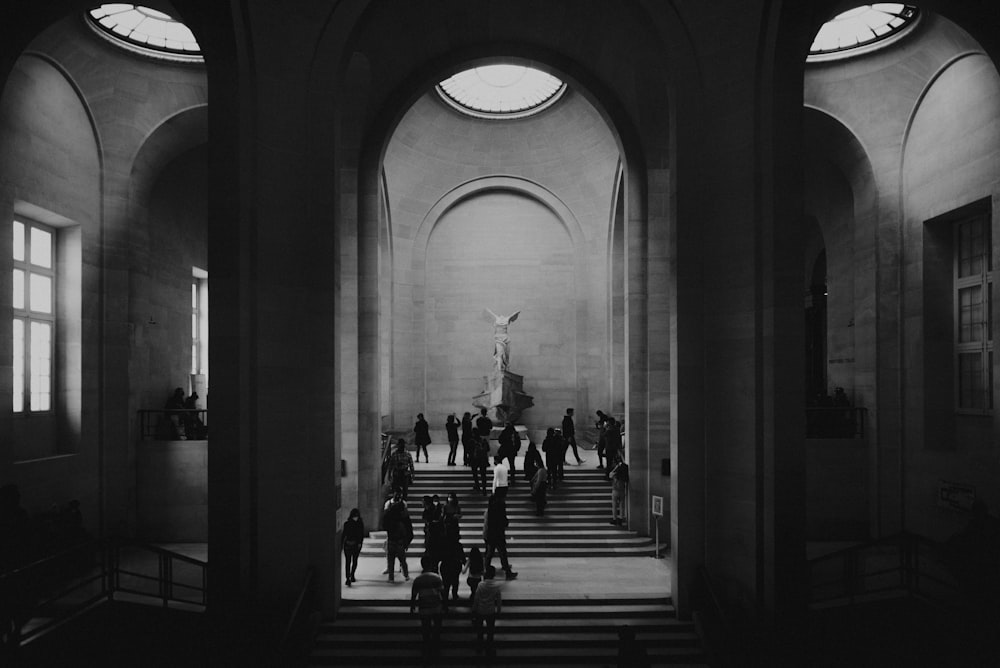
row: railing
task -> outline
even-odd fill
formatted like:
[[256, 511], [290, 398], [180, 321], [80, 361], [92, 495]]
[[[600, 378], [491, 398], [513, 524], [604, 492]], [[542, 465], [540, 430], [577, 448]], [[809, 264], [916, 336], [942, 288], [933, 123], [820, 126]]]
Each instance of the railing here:
[[837, 406], [806, 407], [806, 438], [864, 438], [865, 434], [866, 411], [865, 407]]
[[[182, 603], [203, 611], [207, 603], [207, 563], [151, 545], [110, 539], [102, 541], [89, 541], [0, 575], [0, 628], [3, 644], [10, 648], [26, 643], [59, 625], [103, 600], [113, 600], [117, 592], [159, 599], [166, 608], [171, 602]], [[155, 575], [141, 571], [149, 553], [156, 555]], [[152, 589], [140, 587], [140, 583], [152, 583]], [[182, 596], [186, 592], [192, 593], [191, 597]]]
[[892, 594], [916, 595], [942, 603], [955, 603], [958, 598], [959, 587], [950, 575], [941, 555], [941, 548], [930, 540], [910, 533], [903, 533], [847, 548], [809, 560], [810, 594], [810, 607], [814, 609], [854, 604]]
[[202, 440], [207, 438], [208, 428], [208, 409], [203, 409], [138, 409], [140, 436], [143, 440]]

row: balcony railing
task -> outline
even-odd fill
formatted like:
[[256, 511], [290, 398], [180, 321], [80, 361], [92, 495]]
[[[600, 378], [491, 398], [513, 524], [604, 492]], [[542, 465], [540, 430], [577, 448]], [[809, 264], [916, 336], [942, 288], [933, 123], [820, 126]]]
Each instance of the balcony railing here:
[[49, 631], [100, 602], [115, 599], [117, 594], [156, 600], [164, 607], [181, 604], [190, 609], [204, 611], [207, 603], [207, 562], [151, 545], [114, 539], [90, 540], [0, 575], [0, 641], [6, 651], [19, 646]]
[[144, 440], [203, 440], [208, 438], [208, 409], [139, 409], [138, 414], [139, 420], [140, 438]]
[[865, 436], [866, 409], [862, 407], [840, 406], [819, 406], [806, 408], [806, 438], [831, 439], [859, 439]]

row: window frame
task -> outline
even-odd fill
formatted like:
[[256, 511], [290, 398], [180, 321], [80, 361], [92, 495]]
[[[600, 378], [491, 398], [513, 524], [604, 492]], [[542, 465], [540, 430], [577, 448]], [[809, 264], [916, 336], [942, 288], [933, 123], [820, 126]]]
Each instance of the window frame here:
[[[56, 412], [55, 399], [58, 395], [57, 390], [56, 348], [58, 319], [57, 289], [58, 275], [58, 229], [19, 215], [12, 220], [11, 233], [18, 224], [24, 227], [24, 258], [19, 260], [12, 251], [12, 273], [19, 271], [24, 274], [22, 300], [23, 308], [18, 308], [12, 300], [11, 328], [17, 320], [23, 323], [23, 332], [21, 356], [21, 387], [18, 393], [14, 352], [12, 348], [12, 412], [15, 416], [52, 415]], [[48, 400], [46, 409], [37, 409], [32, 406], [35, 392], [33, 386], [35, 350], [36, 343], [31, 333], [34, 324], [48, 326]], [[49, 312], [36, 311], [31, 308], [31, 275], [43, 276], [49, 280]], [[32, 232], [34, 228], [49, 235], [49, 267], [32, 262]], [[15, 409], [14, 401], [19, 395], [21, 400], [20, 410]]]
[[[982, 416], [993, 415], [995, 401], [993, 383], [993, 366], [994, 350], [992, 332], [994, 272], [992, 258], [992, 231], [991, 216], [988, 211], [978, 211], [954, 220], [952, 227], [952, 278], [953, 334], [954, 406], [956, 414]], [[961, 276], [960, 266], [964, 258], [962, 244], [962, 231], [972, 225], [979, 226], [983, 238], [982, 249], [979, 254], [979, 272]], [[978, 341], [974, 335], [970, 340], [962, 341], [963, 313], [962, 292], [979, 286], [981, 295], [979, 320], [971, 324], [979, 330]], [[962, 359], [963, 355], [979, 355], [979, 387], [973, 389], [982, 392], [982, 406], [976, 406], [974, 398], [971, 403], [963, 400], [964, 381]]]

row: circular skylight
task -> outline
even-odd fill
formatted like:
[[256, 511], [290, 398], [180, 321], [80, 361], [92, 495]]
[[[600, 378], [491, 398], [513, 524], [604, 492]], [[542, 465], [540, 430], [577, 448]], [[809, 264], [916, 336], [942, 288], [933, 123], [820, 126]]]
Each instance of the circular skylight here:
[[145, 6], [115, 3], [102, 5], [89, 11], [91, 23], [102, 34], [119, 44], [148, 55], [166, 56], [183, 60], [200, 60], [201, 50], [192, 32], [185, 24], [162, 12]]
[[856, 7], [840, 14], [824, 24], [818, 32], [810, 49], [810, 57], [837, 54], [882, 42], [901, 33], [915, 23], [919, 11], [915, 6], [896, 3], [876, 3]]
[[464, 70], [441, 82], [436, 88], [446, 102], [463, 112], [477, 117], [496, 118], [516, 118], [536, 113], [554, 103], [566, 88], [566, 84], [552, 75], [527, 66], [511, 64], [494, 64]]

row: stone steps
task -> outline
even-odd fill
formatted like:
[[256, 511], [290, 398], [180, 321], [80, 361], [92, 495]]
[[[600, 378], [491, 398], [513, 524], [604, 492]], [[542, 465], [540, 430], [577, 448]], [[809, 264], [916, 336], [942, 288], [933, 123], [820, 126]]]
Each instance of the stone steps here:
[[[625, 623], [635, 631], [637, 644], [645, 648], [653, 665], [707, 665], [694, 624], [677, 620], [669, 599], [594, 599], [566, 601], [556, 599], [506, 602], [496, 625], [496, 658], [492, 665], [617, 665], [617, 628]], [[420, 665], [421, 632], [406, 601], [347, 602], [340, 612], [343, 620], [321, 625], [310, 661], [310, 666]], [[467, 601], [452, 604], [442, 623], [442, 651], [435, 663], [439, 665], [475, 665], [476, 640]]]
[[[507, 512], [510, 523], [508, 530], [508, 550], [512, 558], [546, 556], [652, 556], [656, 549], [652, 539], [610, 524], [610, 488], [603, 471], [591, 468], [567, 467], [565, 481], [558, 489], [549, 493], [545, 514], [539, 517], [530, 498], [527, 484], [517, 483], [508, 491]], [[461, 512], [460, 527], [463, 545], [467, 548], [481, 543], [482, 518], [487, 504], [487, 497], [471, 490], [470, 471], [461, 466], [432, 469], [425, 466], [425, 470], [418, 469], [414, 483], [409, 487], [407, 499], [414, 525], [414, 540], [407, 553], [417, 556], [424, 551], [423, 528], [420, 513], [422, 497], [437, 494], [442, 500], [453, 491], [458, 495]], [[363, 545], [362, 554], [371, 556], [384, 554], [384, 532], [372, 532]]]
[[[535, 516], [526, 484], [516, 484], [508, 494], [508, 550], [512, 563], [519, 565], [523, 576], [506, 587], [501, 616], [497, 619], [494, 666], [618, 666], [618, 627], [631, 626], [654, 666], [707, 666], [707, 661], [693, 623], [678, 620], [669, 597], [648, 592], [643, 581], [631, 581], [625, 589], [615, 586], [614, 576], [597, 586], [590, 586], [605, 568], [628, 573], [631, 564], [649, 564], [635, 559], [652, 557], [655, 550], [652, 539], [610, 524], [610, 489], [602, 470], [567, 466], [565, 482], [550, 495], [544, 517]], [[419, 620], [409, 609], [410, 583], [396, 578], [397, 593], [384, 597], [395, 587], [369, 572], [350, 593], [353, 597], [373, 590], [372, 599], [344, 598], [336, 620], [320, 625], [309, 666], [421, 666], [421, 637]], [[407, 502], [414, 522], [415, 538], [408, 552], [412, 577], [419, 571], [419, 556], [423, 551], [423, 524], [420, 518], [421, 496], [438, 494], [443, 500], [451, 490], [458, 494], [462, 514], [459, 524], [465, 549], [480, 545], [486, 498], [471, 491], [471, 474], [463, 466], [432, 469], [425, 465], [417, 468], [417, 479], [409, 489]], [[481, 666], [483, 658], [476, 655], [476, 637], [471, 622], [467, 584], [462, 576], [459, 601], [452, 601], [442, 625], [442, 649], [433, 666]], [[532, 580], [531, 568], [578, 568], [590, 558], [601, 558], [593, 573], [586, 569], [565, 589], [556, 588], [542, 579]], [[383, 556], [384, 532], [374, 531], [364, 543], [362, 555]]]

